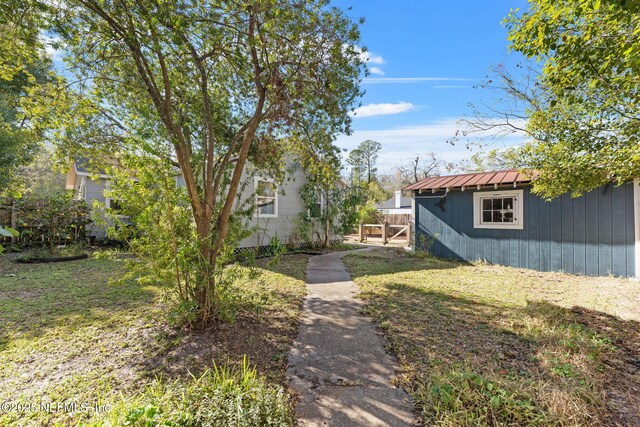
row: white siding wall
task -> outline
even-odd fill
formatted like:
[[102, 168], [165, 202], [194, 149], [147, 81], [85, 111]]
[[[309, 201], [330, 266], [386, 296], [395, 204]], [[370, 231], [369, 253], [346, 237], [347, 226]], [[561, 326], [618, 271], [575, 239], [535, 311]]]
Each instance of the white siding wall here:
[[[97, 180], [93, 180], [88, 176], [75, 175], [75, 181], [74, 188], [76, 195], [79, 194], [81, 186], [84, 180], [84, 190], [83, 199], [88, 205], [91, 210], [93, 215], [98, 214], [93, 207], [93, 202], [97, 201], [101, 203], [105, 203], [104, 191], [106, 187], [106, 179], [102, 178], [98, 178]], [[86, 228], [90, 235], [100, 239], [104, 238], [106, 234], [105, 230], [98, 227], [94, 224], [90, 224], [86, 226]]]
[[[265, 246], [269, 244], [272, 237], [278, 237], [283, 243], [289, 243], [295, 228], [296, 221], [300, 213], [304, 211], [306, 208], [300, 194], [300, 190], [306, 182], [306, 178], [303, 172], [299, 169], [288, 175], [284, 182], [278, 186], [277, 218], [263, 218], [255, 217], [250, 221], [249, 226], [258, 228], [258, 231], [248, 238], [241, 241], [238, 247], [246, 247]], [[254, 197], [256, 172], [249, 172], [245, 174], [245, 180], [249, 180], [248, 184], [242, 196], [243, 200]]]
[[[302, 170], [298, 169], [288, 175], [284, 182], [278, 186], [277, 218], [259, 218], [255, 217], [250, 221], [249, 226], [258, 228], [257, 232], [240, 242], [239, 247], [251, 247], [268, 245], [272, 237], [277, 236], [283, 243], [290, 243], [296, 227], [297, 218], [306, 208], [300, 194], [300, 189], [306, 182], [306, 177]], [[86, 178], [84, 199], [92, 208], [94, 200], [105, 204], [104, 192], [107, 180], [103, 178], [92, 180], [88, 177], [76, 176], [75, 189], [77, 194], [80, 188], [82, 178]], [[254, 198], [255, 172], [247, 171], [244, 175], [244, 179], [249, 181], [242, 195], [242, 200]], [[94, 225], [89, 225], [88, 228], [93, 236], [100, 238], [105, 237], [105, 231], [99, 229]], [[177, 179], [179, 185], [184, 185], [183, 179], [180, 175]], [[338, 236], [330, 235], [332, 239]]]

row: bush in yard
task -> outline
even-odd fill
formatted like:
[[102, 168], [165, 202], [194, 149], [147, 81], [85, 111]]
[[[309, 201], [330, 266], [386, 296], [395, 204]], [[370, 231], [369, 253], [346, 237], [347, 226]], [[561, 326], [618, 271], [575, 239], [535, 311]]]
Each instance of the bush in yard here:
[[346, 234], [352, 231], [357, 225], [359, 217], [359, 208], [364, 198], [362, 192], [357, 188], [341, 188], [337, 184], [338, 177], [329, 175], [329, 179], [311, 175], [309, 181], [300, 189], [300, 195], [307, 209], [299, 215], [299, 232], [306, 241], [313, 241], [314, 235], [317, 236], [319, 242], [324, 246], [328, 245], [331, 233]]
[[83, 201], [75, 200], [73, 192], [67, 191], [60, 191], [43, 200], [21, 199], [18, 203], [19, 217], [22, 223], [37, 227], [29, 233], [32, 241], [42, 240], [48, 245], [50, 253], [54, 253], [57, 245], [61, 243], [75, 242], [84, 238], [84, 229], [87, 224], [91, 223], [90, 210], [88, 205]]
[[235, 296], [230, 288], [240, 273], [238, 266], [230, 265], [237, 242], [249, 233], [244, 220], [252, 214], [251, 206], [243, 204], [239, 199], [236, 209], [230, 219], [230, 230], [215, 264], [211, 265], [199, 252], [196, 225], [193, 220], [189, 199], [186, 190], [178, 185], [176, 169], [171, 163], [143, 156], [121, 156], [118, 167], [108, 171], [113, 178], [105, 196], [118, 201], [118, 210], [100, 208], [103, 212], [102, 219], [97, 219], [107, 230], [108, 237], [125, 242], [136, 258], [128, 260], [128, 272], [125, 277], [145, 282], [165, 284], [170, 288], [177, 303], [170, 314], [170, 319], [179, 324], [196, 325], [199, 319], [199, 277], [214, 277], [216, 286], [211, 289], [211, 306], [207, 307], [215, 318], [225, 321], [233, 321], [235, 317]]
[[91, 427], [123, 426], [139, 427], [156, 426], [191, 427], [204, 427], [225, 426], [244, 427], [265, 426], [282, 427], [294, 425], [293, 411], [283, 387], [279, 385], [268, 385], [248, 363], [246, 359], [239, 368], [233, 369], [216, 366], [187, 383], [179, 382], [167, 383], [158, 379], [138, 396], [118, 404], [105, 417], [90, 424]]

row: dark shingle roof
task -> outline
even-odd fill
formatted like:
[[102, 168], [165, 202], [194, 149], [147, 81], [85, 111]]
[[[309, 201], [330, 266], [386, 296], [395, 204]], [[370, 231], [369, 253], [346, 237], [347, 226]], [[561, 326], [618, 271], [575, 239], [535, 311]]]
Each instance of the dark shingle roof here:
[[103, 169], [97, 168], [94, 162], [87, 158], [77, 158], [75, 161], [75, 167], [77, 172], [82, 173], [86, 173], [102, 175], [106, 173]]
[[[396, 200], [395, 196], [385, 201], [382, 201], [374, 206], [378, 209], [397, 209], [395, 203], [396, 205]], [[411, 198], [402, 196], [401, 199], [401, 204], [400, 209], [411, 209]]]

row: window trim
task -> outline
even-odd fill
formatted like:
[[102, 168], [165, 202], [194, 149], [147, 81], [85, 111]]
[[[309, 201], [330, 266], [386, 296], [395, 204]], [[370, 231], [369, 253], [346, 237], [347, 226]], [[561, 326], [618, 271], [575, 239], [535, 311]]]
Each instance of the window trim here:
[[[279, 191], [279, 187], [273, 179], [256, 176], [254, 179], [254, 200], [256, 204], [256, 210], [254, 216], [256, 218], [278, 218]], [[269, 183], [274, 184], [275, 188], [274, 205], [274, 214], [261, 214], [259, 209], [258, 202], [258, 197], [260, 197], [257, 193], [258, 185], [260, 181]]]
[[[473, 197], [474, 228], [483, 229], [509, 229], [522, 230], [524, 225], [524, 208], [523, 190], [483, 191], [474, 192]], [[498, 223], [482, 224], [482, 217], [481, 200], [485, 198], [496, 198], [500, 197], [515, 197], [514, 206], [514, 223]]]

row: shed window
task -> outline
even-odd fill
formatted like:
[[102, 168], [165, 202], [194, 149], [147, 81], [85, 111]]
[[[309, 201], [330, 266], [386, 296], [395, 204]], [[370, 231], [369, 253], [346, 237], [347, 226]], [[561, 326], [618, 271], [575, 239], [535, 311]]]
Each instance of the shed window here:
[[474, 193], [474, 228], [513, 229], [523, 229], [523, 215], [522, 190], [510, 190], [512, 191], [488, 192], [478, 192]]
[[277, 203], [278, 201], [277, 186], [274, 182], [261, 178], [257, 178], [255, 182], [255, 189], [257, 212], [257, 216], [265, 218], [277, 218]]

